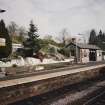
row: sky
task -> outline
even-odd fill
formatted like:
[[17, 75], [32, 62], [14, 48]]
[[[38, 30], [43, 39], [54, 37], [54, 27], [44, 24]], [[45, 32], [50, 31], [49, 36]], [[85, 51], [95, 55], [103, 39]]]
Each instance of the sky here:
[[28, 30], [30, 20], [33, 20], [36, 25], [37, 25], [39, 29], [39, 33], [42, 35], [50, 35], [55, 36], [59, 35], [60, 31], [65, 28], [66, 28], [70, 36], [71, 35], [78, 35], [78, 33], [83, 34], [85, 38], [86, 37], [91, 29], [96, 29], [98, 32], [101, 28], [104, 32], [105, 28], [105, 0], [0, 0], [0, 8], [2, 9], [6, 9], [6, 12], [1, 14], [0, 15], [0, 19], [4, 19], [5, 23], [8, 25], [11, 21], [15, 21], [18, 25], [26, 27]]

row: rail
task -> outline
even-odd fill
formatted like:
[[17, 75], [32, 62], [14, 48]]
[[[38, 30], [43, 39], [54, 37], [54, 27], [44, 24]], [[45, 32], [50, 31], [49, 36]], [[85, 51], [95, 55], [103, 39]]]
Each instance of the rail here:
[[105, 89], [104, 91], [92, 98], [83, 104], [84, 105], [105, 105]]

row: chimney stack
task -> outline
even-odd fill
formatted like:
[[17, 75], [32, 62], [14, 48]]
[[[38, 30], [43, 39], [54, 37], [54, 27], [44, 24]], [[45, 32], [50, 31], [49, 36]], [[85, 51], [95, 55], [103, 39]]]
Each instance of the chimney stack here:
[[76, 43], [76, 38], [72, 38], [72, 43]]

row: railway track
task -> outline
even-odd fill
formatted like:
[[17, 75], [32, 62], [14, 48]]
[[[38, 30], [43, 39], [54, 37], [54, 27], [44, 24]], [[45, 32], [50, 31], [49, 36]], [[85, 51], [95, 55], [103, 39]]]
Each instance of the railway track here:
[[[47, 93], [37, 96], [29, 98], [25, 100], [23, 100], [9, 105], [105, 105], [105, 103], [101, 104], [100, 103], [98, 104], [94, 103], [96, 102], [92, 103], [94, 102], [91, 103], [91, 101], [96, 101], [96, 97], [97, 98], [100, 99], [98, 98], [102, 95], [105, 95], [105, 92], [103, 93], [101, 93], [101, 92], [105, 91], [104, 87], [105, 82], [104, 84], [103, 80], [104, 81], [105, 78], [104, 77], [101, 81], [100, 77], [99, 79], [95, 80], [97, 79], [93, 80], [88, 80], [80, 83], [67, 86], [61, 88]], [[78, 98], [82, 97], [81, 96], [85, 98], [86, 98], [82, 91], [85, 91], [85, 94], [88, 90], [88, 88], [92, 89], [91, 87], [92, 87], [93, 85], [94, 87], [95, 90], [95, 88], [96, 87], [98, 87], [95, 91], [96, 95], [95, 96], [94, 92], [92, 92], [93, 90], [91, 91], [92, 93], [89, 95], [89, 99], [86, 99], [86, 100], [82, 102], [78, 101]], [[105, 100], [104, 96], [103, 98], [101, 96], [101, 99], [103, 99], [102, 101]], [[78, 102], [74, 103], [75, 99]], [[95, 84], [100, 83], [98, 85], [98, 86]], [[90, 98], [93, 97], [95, 98]], [[81, 98], [80, 100], [82, 101]], [[79, 95], [78, 93], [79, 91]], [[101, 94], [99, 94], [100, 92]], [[74, 96], [74, 100], [73, 98]], [[98, 99], [97, 101], [98, 103]], [[103, 86], [102, 84], [103, 83]], [[94, 85], [95, 85], [97, 86], [95, 86]], [[92, 100], [89, 100], [90, 99]]]
[[104, 91], [92, 98], [83, 104], [84, 105], [105, 105], [105, 89]]

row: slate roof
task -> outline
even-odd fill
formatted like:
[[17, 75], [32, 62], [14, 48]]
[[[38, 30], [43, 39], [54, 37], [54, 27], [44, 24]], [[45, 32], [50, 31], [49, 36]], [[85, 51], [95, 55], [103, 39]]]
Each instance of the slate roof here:
[[[92, 49], [101, 50], [98, 46], [94, 45], [81, 43], [77, 43], [77, 47], [81, 48], [82, 49]], [[67, 47], [71, 45], [71, 44], [76, 45], [75, 43], [71, 43], [66, 46]]]

